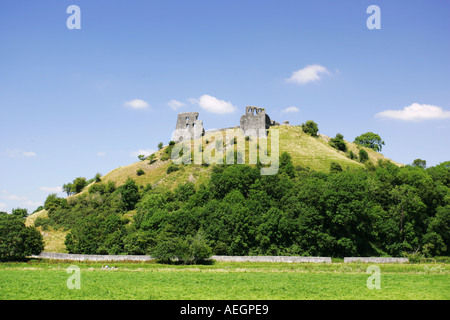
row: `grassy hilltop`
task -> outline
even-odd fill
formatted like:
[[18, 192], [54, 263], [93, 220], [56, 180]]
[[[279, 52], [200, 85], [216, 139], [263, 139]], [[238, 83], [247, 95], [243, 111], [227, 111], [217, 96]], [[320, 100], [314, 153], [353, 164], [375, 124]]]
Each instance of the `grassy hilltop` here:
[[[303, 132], [301, 126], [282, 125], [271, 128], [279, 130], [279, 155], [286, 151], [290, 154], [293, 165], [298, 169], [316, 171], [328, 173], [333, 162], [339, 164], [343, 170], [356, 170], [363, 169], [369, 164], [376, 166], [379, 161], [388, 161], [399, 166], [401, 165], [368, 148], [346, 141], [347, 147], [347, 152], [340, 151], [329, 145], [330, 138], [319, 133], [318, 137], [313, 137]], [[168, 169], [172, 164], [168, 153], [169, 145], [154, 153], [153, 161], [145, 160], [136, 162], [126, 166], [119, 167], [101, 177], [102, 183], [114, 182], [117, 187], [121, 186], [131, 177], [141, 188], [150, 185], [154, 188], [174, 189], [179, 185], [190, 181], [197, 187], [208, 181], [211, 175], [212, 166], [205, 166], [196, 164], [182, 165], [177, 166], [177, 170], [168, 174]], [[45, 252], [66, 252], [64, 242], [67, 230], [49, 228], [43, 231], [45, 242]], [[369, 156], [369, 160], [364, 164], [355, 159], [350, 159], [349, 154], [350, 150], [357, 155], [360, 149], [365, 149]], [[48, 218], [47, 212], [43, 210], [30, 215], [27, 219], [27, 225], [33, 225], [37, 217]], [[201, 142], [204, 151], [208, 145], [216, 143], [212, 133], [207, 132]], [[94, 181], [77, 194], [67, 197], [68, 201], [86, 193]], [[250, 141], [246, 140], [245, 160], [248, 164], [249, 146]], [[124, 215], [130, 218], [137, 212], [133, 210]], [[267, 143], [269, 152], [271, 135], [269, 134]], [[224, 142], [225, 150], [231, 147]], [[227, 140], [224, 133], [222, 140]], [[142, 169], [140, 176], [136, 173]], [[253, 138], [249, 140], [255, 142]]]

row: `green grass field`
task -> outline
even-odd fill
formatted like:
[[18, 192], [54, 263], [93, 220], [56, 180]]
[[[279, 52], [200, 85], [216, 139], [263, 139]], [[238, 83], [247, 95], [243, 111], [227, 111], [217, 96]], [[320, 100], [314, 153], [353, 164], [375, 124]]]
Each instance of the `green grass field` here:
[[[46, 261], [32, 260], [27, 263], [0, 263], [0, 300], [7, 300], [74, 300], [78, 299], [89, 300], [143, 300], [147, 299], [156, 300], [308, 300], [367, 300], [397, 300], [450, 300], [450, 278], [447, 264], [380, 264], [381, 289], [368, 289], [366, 283], [370, 274], [366, 273], [369, 264], [354, 263], [350, 264], [338, 263], [326, 264], [298, 263], [234, 263], [216, 262], [210, 265], [188, 266], [151, 263], [108, 263], [113, 269], [101, 269], [107, 263]], [[67, 281], [71, 274], [67, 273], [67, 269], [71, 264], [80, 267], [80, 289], [68, 289]]]

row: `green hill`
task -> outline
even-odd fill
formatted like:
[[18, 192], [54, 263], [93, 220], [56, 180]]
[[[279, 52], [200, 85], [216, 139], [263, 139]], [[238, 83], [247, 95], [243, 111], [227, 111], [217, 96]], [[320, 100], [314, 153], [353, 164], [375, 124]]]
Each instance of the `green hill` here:
[[[301, 126], [282, 125], [271, 128], [279, 130], [279, 155], [286, 151], [290, 154], [292, 163], [297, 169], [323, 172], [328, 173], [333, 162], [339, 164], [343, 170], [363, 170], [368, 163], [364, 164], [355, 159], [349, 159], [348, 152], [352, 151], [356, 156], [361, 148], [366, 150], [369, 156], [369, 162], [375, 166], [381, 161], [388, 161], [396, 165], [401, 165], [368, 148], [364, 148], [353, 143], [347, 142], [347, 153], [338, 150], [330, 146], [328, 142], [330, 138], [323, 135], [313, 137], [303, 132]], [[120, 187], [131, 177], [142, 188], [150, 184], [152, 188], [163, 188], [172, 190], [182, 183], [191, 182], [197, 187], [208, 180], [211, 175], [212, 166], [207, 166], [196, 164], [177, 165], [175, 172], [167, 173], [169, 166], [173, 165], [169, 157], [171, 146], [166, 146], [155, 153], [153, 161], [145, 160], [136, 162], [129, 165], [117, 168], [101, 177], [102, 183], [114, 182], [116, 187]], [[52, 252], [65, 252], [64, 239], [68, 231], [49, 229], [42, 231], [46, 244], [45, 251]], [[212, 133], [207, 132], [201, 141], [204, 151], [210, 144], [215, 143]], [[43, 210], [28, 217], [27, 224], [32, 226], [37, 217], [47, 217], [47, 211]], [[80, 193], [67, 197], [68, 202], [88, 192], [92, 182]], [[246, 163], [248, 163], [249, 141], [246, 141]], [[225, 149], [231, 147], [224, 142]], [[135, 212], [127, 213], [130, 218]], [[138, 170], [142, 170], [140, 175], [137, 174]], [[268, 139], [272, 138], [269, 133]], [[222, 139], [225, 141], [225, 134]]]

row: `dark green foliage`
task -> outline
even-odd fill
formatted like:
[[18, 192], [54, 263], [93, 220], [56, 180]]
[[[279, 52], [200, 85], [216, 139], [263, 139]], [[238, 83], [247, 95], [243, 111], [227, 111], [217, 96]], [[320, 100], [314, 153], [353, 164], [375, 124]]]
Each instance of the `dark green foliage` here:
[[171, 163], [167, 169], [166, 172], [167, 174], [171, 174], [170, 173], [178, 171], [180, 168], [178, 167], [180, 166], [173, 163]]
[[67, 193], [68, 196], [74, 194], [76, 194], [80, 192], [91, 182], [95, 180], [96, 181], [100, 179], [100, 177], [97, 177], [98, 173], [95, 178], [91, 181], [88, 182], [85, 177], [78, 177], [71, 182], [63, 185], [63, 191]]
[[94, 181], [97, 183], [99, 183], [101, 180], [102, 175], [99, 173], [97, 173], [94, 177]]
[[279, 168], [279, 172], [287, 174], [290, 178], [294, 178], [295, 174], [295, 168], [292, 163], [291, 158], [291, 157], [287, 152], [283, 152], [280, 157]]
[[368, 162], [369, 156], [366, 150], [362, 149], [360, 149], [359, 152], [359, 160], [361, 163], [365, 163], [367, 160]]
[[351, 149], [348, 153], [348, 157], [353, 160], [357, 160], [357, 157]]
[[345, 152], [347, 151], [347, 146], [344, 140], [344, 138], [342, 134], [338, 133], [339, 134], [336, 134], [335, 138], [331, 138], [329, 142], [329, 145], [338, 150]]
[[339, 166], [341, 165], [335, 162], [332, 162], [330, 166], [330, 173], [336, 173], [341, 172], [343, 171], [341, 166]]
[[361, 135], [355, 138], [354, 143], [358, 144], [365, 147], [373, 149], [375, 151], [380, 152], [382, 149], [382, 147], [385, 143], [378, 134], [372, 133], [373, 132], [368, 132], [366, 133]]
[[133, 179], [129, 178], [128, 178], [125, 184], [121, 186], [118, 188], [118, 192], [121, 196], [121, 200], [124, 210], [132, 210], [134, 209], [136, 204], [139, 200], [140, 198], [139, 189], [136, 183]]
[[12, 209], [12, 215], [17, 217], [20, 218], [26, 218], [28, 216], [28, 212], [27, 209], [19, 208], [15, 208], [17, 209]]
[[[280, 169], [277, 175], [261, 176], [257, 168], [244, 165], [221, 165], [212, 167], [210, 180], [196, 189], [192, 183], [181, 184], [171, 191], [159, 187], [139, 189], [132, 179], [116, 190], [102, 183], [68, 202], [51, 194], [44, 206], [49, 209], [49, 219], [37, 220], [37, 225], [70, 229], [66, 242], [69, 251], [75, 253], [89, 253], [150, 254], [163, 261], [178, 261], [182, 263], [198, 263], [209, 258], [211, 254], [222, 255], [303, 255], [339, 257], [348, 256], [399, 256], [419, 253], [424, 256], [448, 255], [450, 244], [450, 161], [427, 169], [410, 166], [398, 167], [390, 163], [380, 163], [369, 170], [343, 171], [333, 164], [330, 175], [300, 168], [291, 172], [289, 153], [280, 156]], [[123, 214], [132, 208], [136, 209], [131, 217], [125, 219]], [[134, 194], [127, 208], [124, 200]]]
[[22, 218], [12, 215], [4, 214], [0, 214], [0, 261], [22, 260], [33, 254], [39, 254], [44, 248], [44, 243], [43, 238], [39, 231], [32, 227], [26, 227]]
[[302, 126], [302, 130], [307, 134], [312, 135], [310, 136], [317, 137], [318, 135], [318, 131], [319, 131], [317, 123], [311, 120], [309, 120], [307, 121], [300, 126]]
[[420, 167], [424, 169], [426, 168], [426, 161], [421, 159], [415, 159], [412, 164], [412, 166], [416, 167]]
[[136, 172], [137, 175], [140, 176], [145, 174], [144, 170], [142, 169], [138, 169]]

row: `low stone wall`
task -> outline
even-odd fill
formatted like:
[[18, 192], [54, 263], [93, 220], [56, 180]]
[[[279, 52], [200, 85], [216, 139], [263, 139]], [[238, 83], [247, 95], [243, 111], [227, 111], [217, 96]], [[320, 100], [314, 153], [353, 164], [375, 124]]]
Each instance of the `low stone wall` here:
[[315, 263], [330, 263], [332, 262], [330, 257], [314, 257], [292, 256], [213, 256], [210, 258], [216, 261], [237, 262], [274, 262], [297, 263], [308, 262]]
[[344, 263], [354, 262], [373, 263], [407, 263], [410, 261], [406, 258], [402, 258], [382, 257], [345, 257], [344, 259]]
[[155, 259], [150, 256], [142, 255], [95, 255], [75, 254], [55, 253], [51, 253], [43, 252], [42, 254], [36, 255], [31, 256], [31, 258], [38, 258], [58, 260], [83, 261], [150, 261]]
[[[142, 255], [92, 255], [78, 254], [50, 253], [44, 252], [38, 255], [30, 256], [33, 258], [38, 258], [58, 260], [83, 261], [151, 261], [155, 259], [150, 256]], [[288, 262], [286, 263], [301, 262], [326, 263], [331, 263], [331, 258], [327, 257], [312, 257], [290, 256], [212, 256], [210, 260], [230, 262]]]
[[[211, 257], [211, 260], [225, 262], [273, 262], [296, 263], [332, 263], [331, 257], [314, 257], [292, 256], [223, 256], [215, 255]], [[95, 255], [75, 254], [53, 253], [44, 252], [40, 254], [31, 256], [31, 258], [37, 258], [58, 260], [81, 261], [151, 261], [155, 259], [150, 256], [146, 255]], [[406, 258], [374, 257], [344, 257], [344, 263], [356, 262], [371, 263], [407, 263], [410, 261]]]

